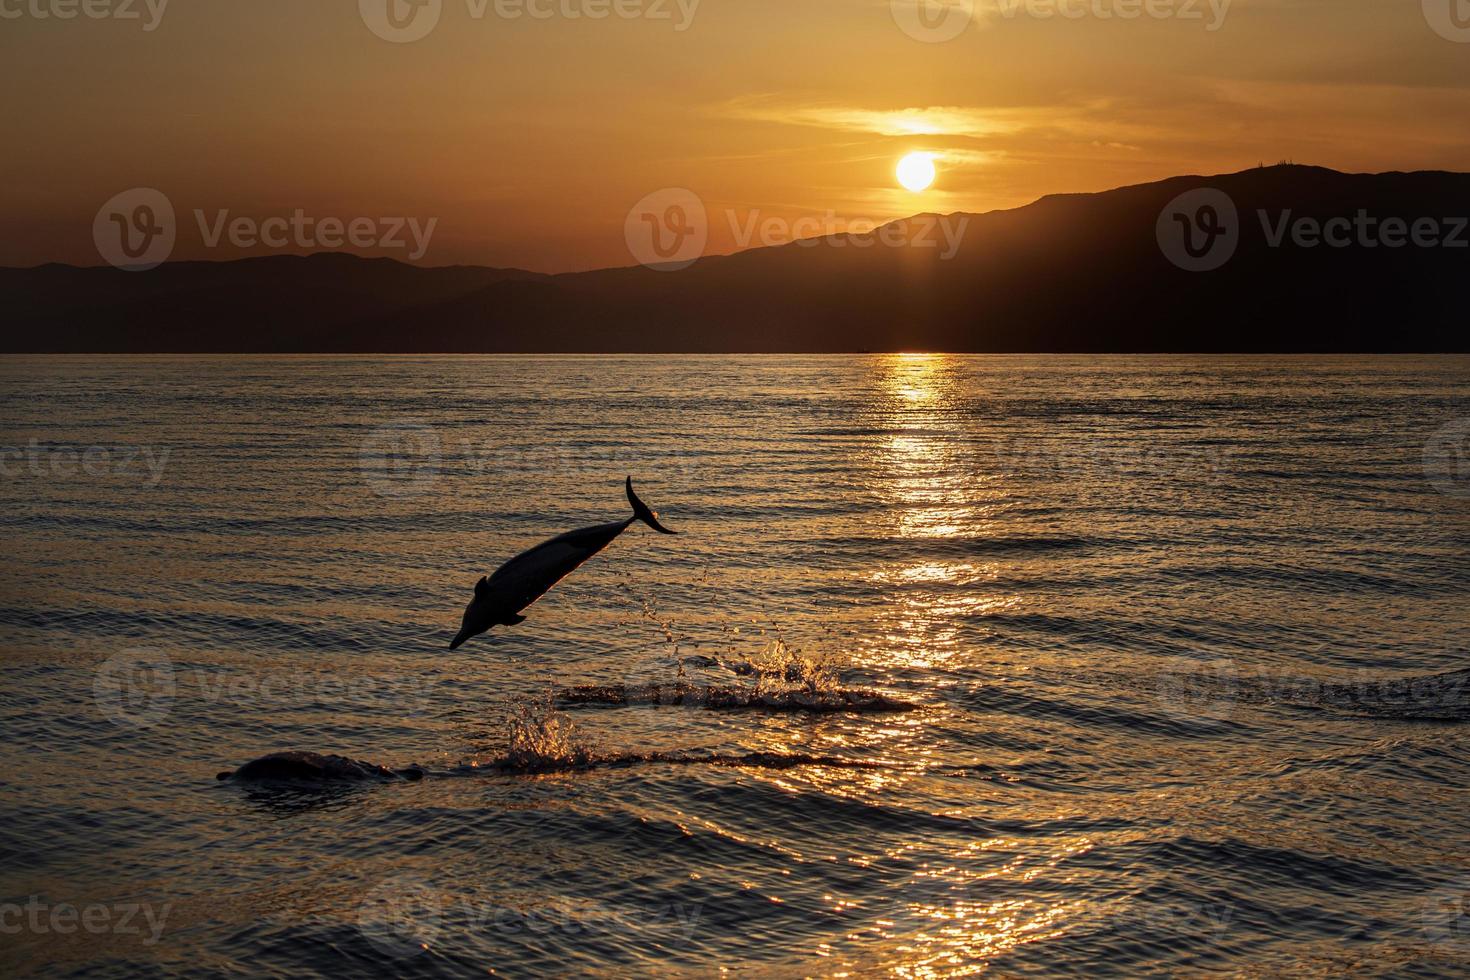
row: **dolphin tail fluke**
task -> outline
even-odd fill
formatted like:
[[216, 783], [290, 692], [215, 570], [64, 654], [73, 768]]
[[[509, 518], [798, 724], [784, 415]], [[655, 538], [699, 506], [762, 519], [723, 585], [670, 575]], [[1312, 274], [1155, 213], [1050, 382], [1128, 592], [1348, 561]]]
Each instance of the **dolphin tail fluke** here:
[[626, 491], [629, 501], [633, 508], [635, 518], [642, 521], [658, 532], [671, 535], [679, 533], [663, 527], [657, 519], [657, 513], [648, 508], [638, 497], [634, 491], [630, 475], [626, 482]]

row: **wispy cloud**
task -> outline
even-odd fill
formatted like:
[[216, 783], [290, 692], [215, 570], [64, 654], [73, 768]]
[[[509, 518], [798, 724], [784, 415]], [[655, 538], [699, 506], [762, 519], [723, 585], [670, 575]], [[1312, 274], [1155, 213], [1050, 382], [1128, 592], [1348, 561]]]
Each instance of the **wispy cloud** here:
[[768, 96], [752, 96], [723, 103], [717, 111], [725, 117], [831, 130], [871, 137], [932, 137], [939, 147], [987, 155], [1008, 148], [1045, 143], [1075, 143], [1130, 150], [1162, 137], [1177, 121], [1178, 107], [1114, 99], [1093, 99], [1050, 105], [1001, 106], [929, 106], [883, 109], [819, 102], [784, 101]]
[[1024, 126], [1016, 109], [995, 110], [956, 106], [936, 106], [893, 109], [873, 109], [835, 104], [782, 102], [768, 97], [750, 97], [731, 101], [721, 108], [721, 114], [736, 118], [886, 136], [951, 136], [976, 138], [1009, 134], [1017, 131]]

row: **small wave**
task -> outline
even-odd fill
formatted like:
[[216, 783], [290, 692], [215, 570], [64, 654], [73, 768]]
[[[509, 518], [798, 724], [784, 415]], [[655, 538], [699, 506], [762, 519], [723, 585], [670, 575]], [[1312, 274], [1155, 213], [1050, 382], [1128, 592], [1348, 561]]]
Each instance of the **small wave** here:
[[946, 537], [887, 538], [879, 537], [832, 537], [792, 543], [807, 549], [828, 551], [856, 556], [898, 560], [921, 558], [967, 558], [974, 555], [1031, 557], [1057, 553], [1071, 553], [1125, 547], [1125, 542], [1100, 536], [1088, 536], [1049, 534], [1023, 534], [1019, 535], [973, 535]]
[[[163, 636], [177, 636], [207, 643], [219, 643], [221, 637], [246, 638], [253, 644], [284, 650], [372, 649], [373, 643], [346, 629], [331, 629], [328, 624], [294, 622], [269, 616], [246, 616], [220, 613], [109, 609], [89, 606], [75, 609], [0, 607], [0, 625], [71, 635], [101, 635], [113, 640], [118, 637], [139, 638], [153, 642]], [[353, 624], [360, 633], [361, 624]]]
[[560, 711], [551, 696], [523, 700], [512, 704], [507, 720], [507, 741], [502, 753], [487, 760], [471, 760], [446, 769], [414, 765], [398, 769], [339, 756], [297, 751], [276, 753], [254, 760], [236, 770], [218, 773], [217, 780], [235, 783], [331, 788], [348, 784], [487, 775], [532, 775], [580, 772], [645, 764], [698, 765], [774, 769], [788, 769], [804, 766], [823, 766], [856, 769], [883, 769], [883, 763], [801, 753], [752, 752], [739, 754], [658, 752], [639, 753], [601, 752], [585, 742], [573, 721]]
[[585, 754], [574, 757], [556, 756], [539, 758], [523, 754], [461, 765], [445, 770], [424, 770], [425, 777], [458, 777], [484, 775], [532, 775], [577, 772], [655, 764], [784, 770], [808, 766], [865, 770], [889, 769], [895, 767], [878, 761], [799, 753], [754, 752], [746, 753], [690, 754], [662, 752]]
[[[1067, 723], [1178, 737], [1204, 737], [1220, 735], [1240, 726], [1222, 719], [1203, 717], [1187, 717], [1162, 711], [1150, 712], [1061, 692], [1022, 690], [1013, 686], [987, 685], [955, 694], [957, 702], [975, 710], [992, 711], [1034, 719], [1057, 719]], [[1190, 690], [1200, 690], [1198, 685]]]
[[814, 428], [797, 430], [796, 435], [836, 437], [925, 437], [943, 438], [950, 437], [952, 433], [944, 429], [916, 427], [860, 426]]
[[1299, 593], [1336, 594], [1378, 593], [1406, 595], [1423, 595], [1426, 591], [1447, 592], [1463, 584], [1453, 579], [1434, 580], [1424, 576], [1386, 575], [1361, 570], [1328, 568], [1294, 567], [1282, 565], [1221, 564], [1217, 565], [1184, 565], [1168, 568], [1159, 573], [1161, 578], [1187, 582], [1201, 581], [1292, 590]]
[[776, 712], [838, 713], [850, 712], [863, 713], [905, 712], [918, 709], [919, 705], [870, 690], [825, 689], [759, 690], [736, 686], [703, 686], [680, 682], [662, 684], [636, 685], [590, 685], [565, 688], [557, 694], [559, 703], [569, 705], [689, 707], [717, 710], [760, 710]]

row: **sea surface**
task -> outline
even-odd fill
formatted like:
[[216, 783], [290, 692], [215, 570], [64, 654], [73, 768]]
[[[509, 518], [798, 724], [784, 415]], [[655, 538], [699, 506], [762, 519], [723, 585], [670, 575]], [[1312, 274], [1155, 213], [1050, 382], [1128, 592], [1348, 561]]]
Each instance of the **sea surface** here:
[[[1470, 967], [1470, 445], [1470, 360], [1462, 357], [135, 357], [7, 358], [0, 366], [0, 668], [0, 972], [7, 976], [946, 976], [1463, 976]], [[636, 525], [530, 609], [525, 623], [447, 650], [476, 578], [552, 534], [628, 516], [625, 475], [678, 538]], [[254, 757], [289, 749], [426, 769], [426, 778], [317, 787], [216, 780]]]

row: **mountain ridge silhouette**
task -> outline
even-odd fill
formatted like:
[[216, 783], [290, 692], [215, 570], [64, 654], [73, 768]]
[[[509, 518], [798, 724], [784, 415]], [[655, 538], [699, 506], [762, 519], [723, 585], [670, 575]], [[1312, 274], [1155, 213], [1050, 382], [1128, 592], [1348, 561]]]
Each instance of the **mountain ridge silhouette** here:
[[[1289, 236], [1276, 248], [1269, 242], [1284, 213], [1321, 222], [1362, 212], [1379, 219], [1450, 221], [1470, 215], [1470, 174], [1436, 171], [1352, 174], [1292, 163], [1212, 176], [1186, 175], [1094, 193], [1050, 194], [1020, 208], [948, 215], [968, 223], [953, 258], [940, 259], [941, 248], [882, 244], [883, 231], [837, 235], [707, 257], [676, 273], [634, 266], [555, 275], [475, 266], [422, 267], [337, 253], [165, 264], [149, 272], [57, 265], [0, 269], [6, 352], [333, 353], [464, 352], [822, 352], [904, 350], [1011, 352], [1465, 352], [1464, 310], [1470, 247], [1298, 246]], [[1237, 210], [1238, 249], [1219, 269], [1191, 273], [1172, 264], [1156, 233], [1164, 208], [1182, 194], [1203, 188], [1224, 192]], [[934, 216], [932, 212], [891, 221], [885, 228], [901, 228]]]

